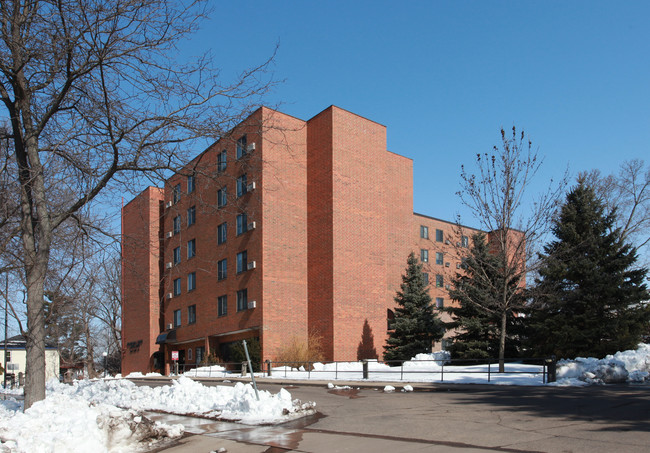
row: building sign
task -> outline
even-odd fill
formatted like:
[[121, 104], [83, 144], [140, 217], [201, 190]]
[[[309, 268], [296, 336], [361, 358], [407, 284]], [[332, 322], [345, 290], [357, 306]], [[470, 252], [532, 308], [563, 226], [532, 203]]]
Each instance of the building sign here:
[[171, 357], [172, 361], [178, 361], [179, 357], [179, 351], [171, 351]]

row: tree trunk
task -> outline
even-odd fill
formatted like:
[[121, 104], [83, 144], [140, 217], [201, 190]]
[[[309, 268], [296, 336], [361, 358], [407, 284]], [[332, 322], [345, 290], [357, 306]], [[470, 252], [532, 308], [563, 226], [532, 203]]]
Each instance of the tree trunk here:
[[505, 355], [505, 347], [506, 333], [507, 317], [507, 313], [505, 310], [502, 312], [501, 319], [500, 339], [499, 346], [499, 373], [505, 372], [505, 361], [504, 363]]
[[28, 314], [26, 338], [26, 359], [25, 382], [25, 393], [24, 408], [28, 409], [32, 404], [45, 398], [45, 378], [46, 374], [45, 345], [45, 335], [44, 296], [43, 291], [45, 276], [46, 263], [38, 262], [33, 266], [27, 269], [27, 310]]

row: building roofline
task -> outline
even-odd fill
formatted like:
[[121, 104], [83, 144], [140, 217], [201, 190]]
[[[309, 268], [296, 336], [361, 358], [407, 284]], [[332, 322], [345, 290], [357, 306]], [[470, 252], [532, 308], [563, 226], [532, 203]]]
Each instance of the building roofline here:
[[333, 109], [337, 109], [347, 113], [363, 119], [369, 122], [371, 122], [380, 126], [387, 129], [387, 126], [383, 124], [365, 117], [356, 113], [332, 104], [315, 115], [308, 120], [309, 121], [315, 118], [329, 110]]
[[424, 214], [413, 212], [413, 215], [422, 217], [452, 225], [456, 225], [462, 227], [462, 228], [466, 228], [479, 232], [487, 233], [487, 232], [481, 229], [474, 227], [443, 219]]

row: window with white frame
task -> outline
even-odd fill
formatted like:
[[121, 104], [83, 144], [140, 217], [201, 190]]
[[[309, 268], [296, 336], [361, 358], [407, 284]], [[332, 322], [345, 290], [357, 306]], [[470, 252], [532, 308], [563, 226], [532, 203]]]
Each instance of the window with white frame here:
[[429, 234], [428, 227], [426, 226], [421, 225], [420, 228], [420, 237], [424, 239], [428, 239], [429, 238]]
[[247, 176], [245, 173], [236, 179], [236, 189], [237, 197], [241, 197], [247, 193]]
[[238, 253], [237, 252], [236, 271], [238, 274], [247, 270], [247, 251], [243, 251]]
[[468, 236], [463, 236], [465, 235], [461, 236], [461, 246], [465, 248], [469, 247], [469, 240]]
[[441, 252], [436, 252], [436, 265], [443, 265], [444, 259], [443, 253]]
[[241, 235], [247, 231], [247, 217], [246, 213], [242, 213], [237, 215], [236, 221], [236, 225], [237, 235]]
[[223, 316], [227, 315], [227, 295], [223, 295], [218, 297], [218, 316]]
[[196, 323], [196, 305], [192, 305], [188, 307], [188, 324], [192, 324]]
[[191, 175], [187, 177], [187, 192], [190, 193], [194, 192], [195, 188], [195, 175]]
[[195, 224], [196, 220], [196, 208], [195, 206], [191, 206], [187, 211], [187, 222], [188, 226]]
[[222, 244], [226, 242], [227, 236], [227, 223], [225, 222], [217, 226], [217, 242], [218, 244]]
[[218, 280], [223, 280], [227, 278], [227, 259], [223, 259], [219, 261], [218, 262], [218, 272], [217, 274]]
[[436, 287], [443, 287], [444, 283], [443, 275], [438, 274], [437, 276], [436, 274]]
[[188, 292], [196, 289], [196, 272], [192, 272], [188, 274], [188, 282], [187, 284], [188, 288]]
[[227, 205], [227, 189], [228, 188], [224, 187], [220, 189], [219, 189], [217, 193], [217, 207], [221, 208]]
[[188, 241], [187, 246], [187, 257], [188, 259], [192, 258], [196, 256], [196, 239], [192, 239]]
[[244, 156], [246, 155], [247, 149], [247, 136], [245, 135], [240, 138], [237, 141], [236, 149], [236, 153], [237, 159], [239, 159]]
[[225, 171], [227, 167], [227, 152], [228, 151], [224, 150], [218, 154], [217, 159], [217, 163], [218, 171], [221, 172]]
[[428, 250], [426, 249], [421, 249], [421, 262], [426, 263], [428, 262]]
[[180, 201], [181, 195], [181, 186], [180, 184], [176, 184], [173, 189], [172, 200], [174, 204], [178, 203]]
[[436, 242], [443, 242], [444, 237], [443, 236], [443, 231], [439, 229], [436, 229]]
[[243, 289], [238, 291], [237, 292], [237, 311], [242, 311], [247, 309], [248, 307], [247, 289]]

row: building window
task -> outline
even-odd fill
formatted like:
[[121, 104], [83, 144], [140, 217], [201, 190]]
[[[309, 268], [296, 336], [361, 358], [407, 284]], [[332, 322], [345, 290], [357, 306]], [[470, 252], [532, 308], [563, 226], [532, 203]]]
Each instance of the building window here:
[[181, 311], [179, 308], [178, 310], [174, 310], [173, 314], [174, 322], [174, 327], [178, 327], [181, 326]]
[[427, 273], [423, 273], [424, 283], [425, 285], [429, 285], [429, 274]]
[[224, 150], [218, 154], [217, 161], [217, 166], [218, 172], [222, 172], [226, 170], [227, 166], [227, 152], [228, 151]]
[[439, 252], [436, 252], [436, 264], [439, 265], [443, 265], [444, 257], [443, 258], [443, 253]]
[[226, 206], [227, 202], [227, 189], [228, 188], [224, 187], [220, 189], [219, 189], [217, 193], [217, 206], [220, 208]]
[[461, 246], [465, 248], [467, 248], [469, 245], [469, 240], [467, 236], [462, 236], [461, 239]]
[[192, 305], [188, 307], [188, 324], [192, 324], [196, 322], [196, 305]]
[[223, 280], [227, 278], [227, 259], [223, 259], [223, 260], [218, 261], [218, 280]]
[[188, 361], [191, 361], [192, 359], [192, 348], [188, 348]]
[[195, 188], [195, 176], [193, 175], [191, 175], [187, 177], [187, 192], [190, 193], [194, 192]]
[[204, 347], [198, 346], [200, 347], [196, 347], [196, 355], [195, 353], [196, 359], [196, 363], [198, 364], [202, 362], [203, 358], [205, 355], [205, 347]]
[[223, 316], [227, 315], [227, 295], [223, 295], [218, 297], [218, 316]]
[[174, 265], [178, 265], [180, 263], [181, 259], [181, 254], [180, 247], [176, 247], [173, 251], [173, 261]]
[[239, 159], [245, 155], [246, 155], [247, 143], [247, 136], [245, 135], [238, 139], [237, 142], [236, 149], [236, 153], [237, 159]]
[[175, 296], [179, 296], [181, 293], [181, 280], [180, 278], [176, 278], [173, 282], [173, 295]]
[[222, 244], [226, 242], [227, 234], [227, 222], [226, 224], [225, 222], [217, 226], [217, 236], [218, 244]]
[[196, 289], [196, 273], [194, 272], [192, 272], [188, 274], [188, 292], [193, 290]]
[[421, 249], [421, 261], [424, 263], [428, 262], [428, 250], [425, 249]]
[[175, 204], [179, 202], [181, 197], [181, 188], [180, 184], [178, 184], [174, 186], [173, 191], [173, 203]]
[[443, 287], [444, 282], [443, 277], [443, 276], [439, 274], [437, 275], [436, 276], [436, 287]]
[[239, 252], [237, 255], [236, 272], [239, 273], [243, 272], [247, 270], [247, 251], [242, 251], [244, 252]]
[[196, 241], [195, 239], [191, 239], [187, 244], [187, 257], [188, 259], [192, 258], [196, 256]]
[[420, 229], [420, 237], [424, 239], [429, 239], [429, 234], [428, 227], [426, 226], [421, 226]]
[[242, 213], [238, 215], [237, 214], [236, 223], [237, 235], [241, 235], [247, 231], [247, 215], [246, 213]]
[[247, 193], [247, 175], [243, 173], [236, 181], [236, 189], [237, 197], [241, 197]]
[[436, 308], [440, 309], [444, 308], [444, 299], [439, 297], [437, 297], [436, 300]]
[[443, 242], [443, 231], [439, 229], [436, 229], [436, 242]]
[[245, 289], [237, 291], [237, 311], [241, 311], [246, 310], [248, 305], [247, 294], [247, 289]]
[[195, 224], [196, 220], [196, 210], [195, 206], [193, 206], [187, 209], [187, 220], [188, 226]]
[[178, 234], [180, 233], [181, 225], [181, 216], [179, 215], [173, 218], [173, 232], [174, 234]]

